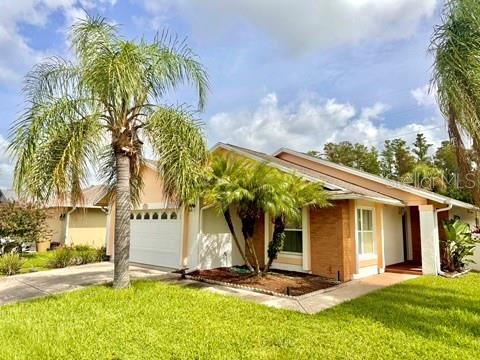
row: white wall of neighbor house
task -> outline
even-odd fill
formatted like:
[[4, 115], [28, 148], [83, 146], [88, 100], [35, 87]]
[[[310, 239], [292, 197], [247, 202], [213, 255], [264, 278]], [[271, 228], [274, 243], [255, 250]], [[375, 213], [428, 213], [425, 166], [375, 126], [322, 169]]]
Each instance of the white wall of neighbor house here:
[[[449, 213], [449, 218], [453, 218], [455, 216], [459, 216], [461, 220], [469, 224], [472, 230], [477, 224], [477, 218], [478, 214], [475, 211], [457, 207], [454, 206]], [[476, 249], [474, 255], [472, 259], [475, 263], [470, 264], [470, 268], [480, 271], [480, 244], [477, 244]], [[438, 225], [441, 226], [441, 224]]]
[[402, 262], [404, 261], [403, 236], [402, 221], [402, 212], [403, 208], [392, 206], [384, 206], [383, 211], [384, 251], [385, 264], [386, 266]]

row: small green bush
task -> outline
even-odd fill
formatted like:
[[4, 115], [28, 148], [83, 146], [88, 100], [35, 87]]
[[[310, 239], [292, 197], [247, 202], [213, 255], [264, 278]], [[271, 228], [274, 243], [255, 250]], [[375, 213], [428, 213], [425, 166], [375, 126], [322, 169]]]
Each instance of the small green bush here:
[[85, 245], [78, 245], [73, 247], [75, 262], [78, 265], [86, 264], [91, 263], [98, 262], [102, 260], [102, 251], [98, 249]]
[[63, 268], [73, 264], [75, 262], [75, 258], [74, 256], [75, 254], [73, 249], [69, 247], [62, 247], [52, 252], [54, 253], [48, 264], [48, 267], [53, 268]]
[[464, 222], [457, 215], [453, 219], [447, 220], [443, 224], [446, 236], [445, 240], [441, 241], [442, 263], [442, 268], [447, 271], [451, 272], [458, 271], [463, 271], [466, 265], [470, 263], [475, 263], [472, 259], [476, 245], [480, 243], [480, 241], [476, 236], [472, 236], [471, 230], [468, 224]]
[[8, 276], [18, 274], [23, 265], [25, 260], [21, 258], [19, 254], [17, 253], [8, 253], [1, 256], [0, 257], [0, 274], [6, 275]]

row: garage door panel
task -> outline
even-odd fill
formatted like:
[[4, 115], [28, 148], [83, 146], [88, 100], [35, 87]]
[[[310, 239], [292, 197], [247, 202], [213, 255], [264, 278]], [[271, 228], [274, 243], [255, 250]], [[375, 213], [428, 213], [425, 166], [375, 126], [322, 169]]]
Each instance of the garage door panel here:
[[[135, 212], [135, 217], [130, 221], [131, 236], [130, 257], [131, 261], [146, 264], [166, 267], [179, 268], [180, 264], [181, 230], [181, 221], [178, 219], [144, 219], [144, 213], [141, 219], [136, 219], [139, 212]], [[160, 209], [154, 211], [160, 213], [166, 212]], [[149, 210], [150, 216], [153, 210]]]

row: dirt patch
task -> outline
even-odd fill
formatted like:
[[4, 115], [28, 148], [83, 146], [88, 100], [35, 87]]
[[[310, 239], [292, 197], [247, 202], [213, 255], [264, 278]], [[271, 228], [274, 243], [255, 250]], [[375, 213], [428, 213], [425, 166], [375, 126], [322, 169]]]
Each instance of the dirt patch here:
[[335, 286], [337, 282], [331, 280], [323, 277], [314, 275], [287, 271], [280, 271], [270, 272], [267, 274], [258, 276], [247, 273], [241, 269], [235, 268], [217, 268], [208, 270], [199, 270], [189, 273], [190, 276], [198, 277], [203, 279], [223, 282], [231, 284], [247, 286], [253, 288], [269, 291], [292, 296], [300, 296], [315, 291]]

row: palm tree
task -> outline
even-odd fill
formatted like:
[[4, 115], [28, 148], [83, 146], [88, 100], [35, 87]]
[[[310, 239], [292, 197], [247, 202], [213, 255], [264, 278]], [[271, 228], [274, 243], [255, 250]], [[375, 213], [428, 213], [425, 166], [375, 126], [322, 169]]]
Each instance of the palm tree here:
[[241, 245], [235, 230], [232, 218], [231, 209], [236, 204], [241, 201], [244, 195], [243, 189], [238, 185], [238, 180], [245, 176], [247, 171], [251, 171], [252, 162], [238, 158], [234, 158], [229, 156], [218, 155], [211, 158], [209, 180], [203, 194], [203, 200], [205, 204], [214, 206], [217, 211], [223, 215], [236, 246], [244, 262], [250, 271], [254, 270], [249, 261]]
[[274, 228], [271, 240], [268, 245], [268, 261], [263, 271], [264, 273], [268, 272], [273, 262], [277, 257], [279, 252], [282, 250], [285, 237], [285, 229], [287, 220], [294, 221], [301, 220], [302, 208], [306, 206], [317, 207], [325, 207], [329, 205], [327, 194], [320, 183], [315, 183], [309, 182], [294, 174], [287, 174], [277, 171], [276, 176], [272, 176], [270, 181], [274, 181], [272, 196], [271, 195], [270, 201], [265, 203], [265, 210], [273, 219]]
[[[262, 214], [271, 206], [273, 197], [277, 194], [275, 187], [277, 183], [276, 177], [277, 170], [273, 169], [265, 164], [259, 163], [233, 156], [218, 155], [212, 159], [212, 172], [210, 184], [204, 193], [204, 199], [206, 203], [215, 206], [220, 213], [224, 216], [234, 240], [248, 268], [256, 273], [260, 273], [260, 266], [253, 241], [256, 225]], [[241, 222], [241, 229], [246, 249], [245, 254], [241, 248], [231, 218], [230, 208], [234, 208]], [[247, 255], [250, 255], [251, 262]]]
[[[457, 152], [461, 173], [465, 174], [470, 167], [465, 151], [464, 140], [464, 135], [468, 135], [472, 143], [472, 147], [478, 161], [480, 154], [480, 64], [478, 60], [480, 56], [480, 2], [476, 0], [446, 0], [443, 11], [442, 24], [435, 27], [431, 41], [430, 50], [434, 56], [434, 63], [432, 81], [432, 85], [436, 86], [438, 104], [448, 124], [449, 135], [453, 145]], [[478, 190], [476, 195], [478, 201]]]
[[183, 83], [194, 85], [198, 94], [200, 110], [204, 108], [208, 83], [206, 71], [186, 44], [166, 35], [158, 36], [151, 42], [143, 40], [136, 42], [126, 40], [119, 36], [117, 27], [108, 23], [104, 18], [89, 18], [78, 22], [71, 29], [71, 47], [76, 58], [74, 62], [59, 58], [52, 58], [38, 65], [27, 75], [25, 83], [26, 111], [12, 126], [10, 150], [17, 160], [14, 177], [16, 192], [45, 203], [55, 197], [69, 195], [74, 203], [81, 201], [81, 187], [86, 184], [90, 168], [98, 172], [103, 182], [110, 186], [111, 202], [115, 209], [114, 287], [120, 288], [129, 286], [128, 266], [130, 239], [129, 221], [132, 204], [138, 201], [142, 187], [141, 168], [144, 161], [142, 149], [145, 142], [159, 159], [158, 166], [167, 199], [181, 204], [195, 196], [197, 187], [202, 178], [202, 169], [209, 157], [199, 123], [188, 110], [160, 104], [164, 95]]

